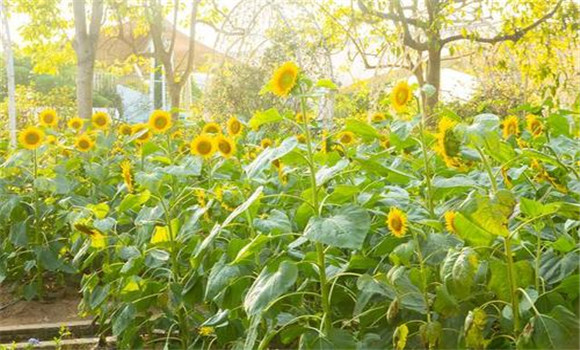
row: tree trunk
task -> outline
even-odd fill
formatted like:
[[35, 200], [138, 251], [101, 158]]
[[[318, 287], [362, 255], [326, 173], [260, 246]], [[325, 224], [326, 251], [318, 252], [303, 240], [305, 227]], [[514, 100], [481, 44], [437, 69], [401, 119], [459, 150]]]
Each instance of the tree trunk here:
[[93, 89], [94, 67], [94, 55], [87, 52], [78, 52], [81, 50], [77, 50], [77, 65], [76, 88], [77, 104], [79, 116], [84, 119], [90, 119], [92, 115], [93, 99]]
[[426, 83], [432, 85], [435, 89], [435, 93], [431, 96], [424, 96], [425, 105], [424, 106], [426, 115], [429, 117], [433, 112], [434, 107], [439, 102], [440, 85], [441, 63], [441, 49], [438, 47], [432, 48], [428, 51], [429, 59], [427, 65], [426, 80], [425, 78]]
[[15, 82], [14, 65], [8, 21], [8, 15], [6, 12], [6, 8], [3, 0], [0, 0], [0, 14], [2, 18], [3, 30], [2, 39], [5, 56], [8, 91], [8, 105], [9, 123], [10, 147], [15, 148], [16, 146], [16, 113], [15, 90]]
[[182, 85], [177, 83], [170, 82], [168, 78], [167, 85], [168, 91], [170, 99], [171, 106], [170, 111], [171, 111], [172, 119], [177, 120], [179, 116], [180, 105], [181, 101], [181, 89]]

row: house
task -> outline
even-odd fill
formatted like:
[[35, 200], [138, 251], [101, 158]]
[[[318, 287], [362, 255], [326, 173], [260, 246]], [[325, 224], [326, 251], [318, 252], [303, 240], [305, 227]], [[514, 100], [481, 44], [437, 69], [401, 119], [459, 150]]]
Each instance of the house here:
[[[99, 39], [96, 58], [97, 66], [95, 77], [95, 91], [106, 89], [113, 90], [120, 96], [122, 103], [122, 118], [130, 122], [140, 122], [146, 120], [153, 109], [170, 109], [163, 68], [156, 61], [154, 57], [152, 40], [146, 32], [140, 31], [138, 35], [134, 36], [136, 25], [130, 21], [119, 28], [109, 28], [103, 32]], [[182, 91], [181, 106], [186, 108], [192, 104], [196, 89], [203, 89], [207, 81], [208, 75], [208, 67], [229, 57], [195, 40], [194, 47], [194, 59], [193, 64], [194, 70]], [[174, 63], [177, 71], [182, 72], [185, 68], [190, 46], [190, 40], [188, 35], [177, 29], [175, 30]], [[168, 42], [173, 34], [174, 26], [166, 20], [163, 27], [165, 37]], [[112, 74], [116, 69], [121, 74]]]

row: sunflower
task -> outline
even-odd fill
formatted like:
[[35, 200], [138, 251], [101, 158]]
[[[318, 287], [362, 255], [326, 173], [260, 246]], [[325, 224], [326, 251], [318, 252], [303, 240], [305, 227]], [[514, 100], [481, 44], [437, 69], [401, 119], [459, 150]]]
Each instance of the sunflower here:
[[531, 114], [526, 117], [526, 123], [528, 131], [531, 133], [534, 138], [535, 138], [541, 135], [543, 131], [543, 125], [542, 121], [536, 116]]
[[520, 131], [519, 126], [518, 118], [515, 116], [507, 116], [502, 122], [501, 126], [503, 130], [503, 135], [504, 139], [508, 138], [512, 135], [518, 136]]
[[53, 135], [48, 135], [46, 138], [46, 144], [54, 145], [57, 144], [57, 138]]
[[300, 134], [296, 135], [296, 137], [298, 142], [303, 144], [306, 143], [306, 136], [303, 134]]
[[391, 207], [391, 208], [388, 214], [387, 223], [390, 230], [395, 236], [399, 237], [403, 237], [407, 230], [407, 219], [406, 214], [399, 209], [395, 207]]
[[215, 334], [215, 330], [214, 327], [206, 326], [202, 326], [204, 327], [199, 328], [198, 333], [201, 336], [210, 336]]
[[125, 123], [124, 123], [119, 126], [119, 134], [124, 136], [128, 136], [132, 135], [133, 131], [130, 125]]
[[296, 122], [301, 124], [304, 123], [308, 123], [312, 118], [312, 114], [307, 112], [305, 116], [300, 112], [296, 114], [295, 118]]
[[45, 139], [45, 135], [43, 131], [36, 127], [30, 126], [20, 132], [19, 137], [19, 142], [23, 147], [27, 149], [32, 150], [36, 149], [41, 146]]
[[455, 122], [447, 117], [443, 117], [439, 122], [438, 127], [439, 132], [435, 135], [437, 141], [435, 147], [435, 151], [441, 156], [448, 167], [461, 168], [463, 164], [460, 157], [460, 151], [461, 141], [454, 131]]
[[380, 138], [380, 145], [384, 148], [389, 148], [390, 146], [390, 139], [388, 135], [381, 135]]
[[111, 118], [110, 117], [107, 113], [103, 112], [97, 112], [92, 116], [91, 121], [92, 119], [92, 125], [96, 128], [102, 130], [107, 130], [111, 122]]
[[93, 148], [94, 144], [94, 141], [87, 135], [85, 134], [78, 136], [75, 142], [75, 146], [78, 150], [82, 152], [86, 152]]
[[202, 133], [211, 134], [221, 134], [222, 132], [221, 128], [219, 124], [214, 122], [210, 122], [206, 124], [205, 124], [202, 130]]
[[150, 130], [155, 133], [160, 134], [164, 133], [172, 127], [172, 119], [170, 113], [166, 111], [160, 110], [155, 110], [150, 116], [148, 123]]
[[132, 134], [136, 134], [141, 133], [145, 130], [147, 130], [135, 140], [138, 143], [144, 143], [148, 141], [151, 138], [152, 134], [148, 127], [148, 125], [144, 123], [138, 123], [140, 124], [135, 124], [132, 128]]
[[215, 140], [215, 144], [220, 153], [226, 158], [230, 158], [236, 151], [236, 146], [234, 142], [232, 140], [221, 135], [219, 135]]
[[171, 139], [173, 139], [174, 140], [183, 138], [184, 135], [182, 130], [175, 130], [171, 135]]
[[53, 127], [57, 126], [58, 122], [58, 117], [56, 111], [52, 109], [46, 109], [42, 111], [41, 111], [39, 115], [39, 121], [42, 126], [49, 127]]
[[227, 122], [227, 130], [228, 134], [232, 136], [236, 136], [240, 135], [243, 130], [243, 126], [242, 124], [236, 117], [232, 116]]
[[77, 131], [81, 129], [84, 125], [84, 121], [82, 118], [78, 117], [74, 117], [69, 120], [67, 125], [68, 125], [69, 128]]
[[271, 139], [267, 138], [264, 138], [261, 142], [261, 147], [265, 149], [266, 148], [271, 147], [273, 143]]
[[213, 138], [206, 135], [202, 134], [193, 139], [191, 143], [191, 153], [207, 158], [212, 156], [216, 150], [215, 142]]
[[131, 164], [129, 160], [124, 160], [120, 165], [121, 169], [121, 173], [125, 184], [127, 188], [129, 193], [133, 193], [133, 177], [131, 169]]
[[391, 95], [391, 100], [392, 104], [396, 111], [401, 112], [405, 110], [408, 103], [412, 98], [412, 91], [410, 87], [406, 81], [400, 81], [393, 89]]
[[456, 212], [452, 211], [446, 211], [444, 215], [446, 225], [446, 229], [451, 233], [456, 233], [456, 229], [454, 221], [456, 216]]
[[371, 116], [371, 122], [376, 123], [378, 123], [386, 120], [386, 116], [383, 113], [377, 112]]
[[270, 84], [272, 92], [276, 95], [282, 97], [286, 97], [296, 85], [299, 70], [295, 63], [291, 62], [286, 62], [275, 71], [271, 79]]
[[338, 134], [338, 141], [344, 145], [349, 145], [355, 142], [355, 137], [353, 133], [349, 131], [343, 131]]

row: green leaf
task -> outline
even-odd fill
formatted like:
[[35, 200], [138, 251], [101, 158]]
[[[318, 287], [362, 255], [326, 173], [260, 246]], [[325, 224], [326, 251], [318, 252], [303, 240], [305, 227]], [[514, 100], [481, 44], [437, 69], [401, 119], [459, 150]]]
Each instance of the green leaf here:
[[127, 194], [121, 202], [119, 206], [119, 212], [124, 212], [128, 210], [132, 210], [136, 209], [147, 202], [151, 196], [150, 191], [146, 190], [139, 194]]
[[316, 183], [318, 187], [322, 185], [344, 169], [349, 165], [348, 159], [342, 159], [334, 165], [330, 167], [324, 166], [317, 171], [316, 176]]
[[277, 298], [289, 289], [295, 282], [298, 276], [298, 269], [294, 263], [290, 261], [283, 261], [278, 267], [277, 271], [272, 271], [269, 266], [265, 267], [253, 284], [247, 294], [244, 301], [244, 307], [248, 316], [253, 316], [258, 314]]
[[[507, 264], [499, 260], [491, 260], [490, 265], [491, 277], [488, 286], [496, 294], [498, 298], [505, 301], [511, 301], [510, 291], [510, 287]], [[525, 260], [522, 260], [514, 263], [514, 272], [516, 287], [524, 289], [533, 283], [533, 269], [529, 262]]]
[[365, 209], [352, 205], [342, 206], [332, 217], [311, 217], [305, 229], [304, 236], [310, 240], [341, 248], [357, 249], [361, 249], [366, 236], [370, 228], [370, 217], [368, 213]]
[[224, 254], [221, 259], [213, 266], [209, 275], [204, 298], [206, 300], [212, 300], [225, 288], [235, 281], [239, 277], [248, 272], [244, 266], [240, 265], [225, 264], [226, 257]]
[[268, 166], [271, 166], [272, 161], [280, 158], [292, 151], [298, 144], [298, 142], [295, 137], [289, 137], [282, 142], [281, 145], [275, 148], [268, 148], [260, 153], [256, 159], [251, 163], [245, 167], [245, 171], [249, 179], [253, 179], [263, 170]]
[[249, 121], [248, 124], [252, 129], [256, 130], [261, 126], [265, 124], [277, 122], [283, 120], [283, 118], [280, 114], [276, 108], [271, 108], [265, 111], [257, 111]]
[[333, 90], [337, 90], [338, 88], [334, 82], [331, 81], [333, 80], [327, 79], [320, 79], [315, 85], [315, 87], [320, 87], [329, 89]]
[[114, 318], [112, 324], [112, 329], [113, 335], [117, 336], [121, 335], [134, 320], [136, 312], [136, 307], [132, 304], [127, 304], [122, 310], [119, 315]]
[[288, 233], [292, 232], [292, 225], [288, 217], [285, 212], [275, 209], [274, 209], [269, 213], [267, 218], [263, 219], [258, 218], [254, 219], [254, 224], [255, 228], [263, 232], [274, 234]]
[[356, 119], [351, 118], [346, 120], [345, 125], [345, 130], [350, 131], [364, 139], [369, 141], [380, 137], [380, 133], [372, 126], [362, 120]]

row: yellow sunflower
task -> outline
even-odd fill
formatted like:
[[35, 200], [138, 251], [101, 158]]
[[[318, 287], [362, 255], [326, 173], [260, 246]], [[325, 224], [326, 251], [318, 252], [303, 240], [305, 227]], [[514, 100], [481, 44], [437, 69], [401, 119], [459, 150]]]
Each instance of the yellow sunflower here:
[[150, 116], [148, 124], [151, 131], [155, 133], [160, 134], [164, 133], [172, 127], [172, 120], [171, 115], [169, 112], [161, 110], [155, 110]]
[[219, 124], [214, 122], [210, 122], [206, 124], [205, 124], [202, 130], [203, 133], [210, 134], [221, 134], [222, 132], [221, 128]]
[[303, 134], [300, 134], [296, 135], [296, 137], [298, 142], [303, 144], [306, 143], [306, 136]]
[[460, 153], [461, 141], [454, 131], [454, 129], [456, 122], [444, 116], [439, 122], [438, 127], [439, 132], [435, 135], [437, 141], [434, 150], [441, 156], [448, 167], [462, 168], [463, 164], [460, 157]]
[[85, 134], [78, 136], [75, 142], [75, 146], [78, 150], [82, 152], [86, 152], [90, 150], [94, 147], [94, 141], [87, 135]]
[[399, 237], [403, 237], [407, 230], [407, 218], [405, 213], [395, 207], [391, 207], [391, 208], [388, 214], [387, 223], [390, 230], [395, 236]]
[[542, 121], [536, 116], [531, 114], [526, 117], [526, 123], [528, 131], [531, 133], [534, 138], [539, 137], [543, 132], [543, 125]]
[[236, 117], [232, 116], [227, 122], [227, 131], [229, 135], [233, 136], [237, 136], [241, 134], [243, 130], [243, 125]]
[[33, 126], [29, 126], [23, 130], [19, 134], [19, 142], [23, 147], [27, 149], [32, 150], [36, 149], [41, 146], [45, 139], [45, 135], [43, 131], [38, 128]]
[[54, 145], [57, 144], [57, 138], [53, 135], [48, 135], [46, 138], [46, 144]]
[[349, 131], [343, 131], [338, 134], [338, 141], [344, 145], [349, 145], [353, 143], [354, 143], [355, 139], [354, 133], [353, 133]]
[[108, 129], [109, 126], [111, 122], [111, 118], [110, 117], [107, 113], [103, 112], [97, 112], [91, 117], [93, 127], [98, 128], [96, 129], [104, 130]]
[[133, 193], [133, 177], [131, 169], [131, 164], [129, 160], [124, 160], [120, 165], [121, 169], [121, 173], [125, 184], [127, 188], [129, 193]]
[[174, 140], [183, 138], [184, 135], [182, 130], [175, 130], [171, 135], [171, 139], [173, 139]]
[[452, 211], [446, 211], [444, 215], [446, 225], [446, 229], [451, 233], [456, 233], [456, 229], [454, 221], [456, 216], [456, 212]]
[[124, 123], [119, 126], [119, 134], [124, 136], [128, 136], [132, 135], [133, 131], [130, 125], [125, 123]]
[[301, 124], [304, 123], [308, 123], [313, 117], [311, 113], [306, 113], [306, 116], [302, 115], [304, 114], [300, 112], [298, 112], [295, 118], [296, 122]]
[[371, 122], [376, 123], [378, 123], [386, 120], [386, 116], [383, 113], [377, 112], [371, 116]]
[[198, 334], [201, 336], [210, 336], [214, 334], [215, 332], [215, 331], [214, 327], [205, 326], [200, 328], [199, 327]]
[[58, 117], [56, 111], [52, 109], [46, 109], [42, 111], [41, 111], [39, 115], [39, 122], [42, 126], [49, 127], [53, 127], [57, 126], [58, 122]]
[[270, 84], [272, 92], [276, 95], [282, 97], [288, 96], [291, 91], [295, 86], [297, 81], [299, 70], [296, 64], [292, 62], [286, 62], [275, 71], [271, 79]]
[[148, 125], [144, 123], [138, 123], [140, 124], [135, 124], [132, 128], [132, 134], [137, 134], [143, 132], [143, 130], [147, 130], [145, 132], [135, 140], [138, 143], [144, 143], [148, 141], [151, 138], [152, 134], [148, 127]]
[[218, 135], [215, 141], [215, 144], [220, 153], [226, 158], [230, 158], [235, 152], [236, 151], [236, 147], [235, 142], [232, 141], [232, 140], [221, 135]]
[[398, 112], [402, 112], [406, 109], [407, 105], [412, 98], [412, 91], [410, 87], [406, 81], [400, 81], [393, 89], [391, 95], [391, 101], [393, 106]]
[[388, 135], [381, 135], [380, 140], [380, 145], [384, 148], [389, 148], [390, 146], [390, 139]]
[[271, 139], [267, 138], [264, 138], [261, 142], [261, 147], [265, 149], [266, 148], [271, 147], [273, 143]]
[[68, 125], [69, 128], [77, 131], [81, 129], [84, 125], [84, 121], [82, 118], [78, 117], [74, 117], [69, 120], [67, 125]]
[[206, 135], [202, 134], [193, 139], [191, 143], [191, 153], [207, 158], [211, 157], [215, 153], [216, 149], [215, 142], [213, 138]]
[[503, 130], [502, 132], [503, 134], [504, 140], [508, 138], [512, 135], [518, 136], [520, 132], [518, 118], [515, 116], [508, 116], [503, 120], [501, 125]]

